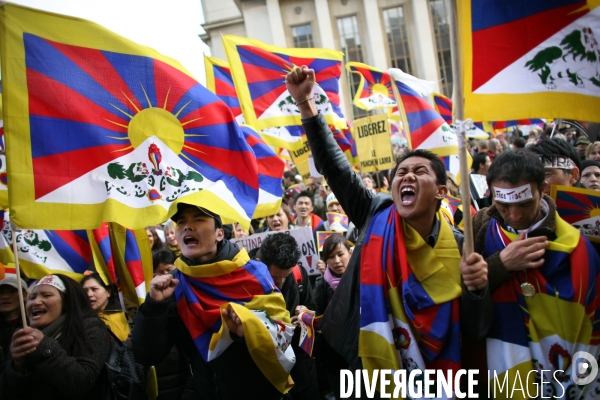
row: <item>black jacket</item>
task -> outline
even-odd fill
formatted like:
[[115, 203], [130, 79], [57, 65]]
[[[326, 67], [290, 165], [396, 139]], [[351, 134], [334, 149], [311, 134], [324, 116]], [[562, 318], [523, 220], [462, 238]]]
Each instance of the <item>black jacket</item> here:
[[110, 340], [106, 325], [103, 321], [96, 317], [84, 318], [84, 326], [93, 347], [93, 351], [86, 350], [83, 354], [76, 356], [69, 355], [57, 340], [45, 336], [40, 343], [35, 352], [28, 356], [29, 370], [25, 375], [18, 374], [12, 367], [12, 360], [9, 361], [0, 379], [0, 398], [4, 400], [70, 400], [79, 399], [102, 400], [106, 398], [108, 385], [104, 364], [108, 357], [110, 349]]
[[320, 276], [316, 279], [314, 291], [313, 293], [317, 307], [317, 315], [322, 315], [325, 311], [333, 296], [334, 292], [333, 288], [330, 285], [325, 279], [324, 276]]
[[[319, 115], [302, 121], [313, 156], [317, 170], [323, 174], [343, 209], [359, 231], [359, 235], [348, 266], [324, 314], [321, 324], [322, 331], [330, 346], [347, 361], [351, 368], [360, 367], [358, 352], [358, 341], [360, 325], [360, 261], [363, 243], [372, 218], [377, 212], [390, 206], [393, 201], [390, 195], [381, 193], [375, 196], [365, 188], [360, 177], [352, 168], [336, 142], [323, 116]], [[487, 289], [478, 296], [472, 296], [466, 289], [463, 298], [463, 312], [469, 309], [470, 318], [461, 321], [462, 329], [468, 331], [470, 335], [478, 337], [486, 334], [491, 322], [491, 309], [481, 310], [478, 306], [492, 304], [480, 299], [490, 294]], [[454, 231], [456, 237], [461, 234]]]
[[[209, 362], [205, 362], [198, 352], [187, 329], [178, 313], [174, 295], [163, 301], [155, 301], [148, 295], [144, 304], [139, 308], [132, 337], [133, 350], [136, 361], [145, 365], [155, 365], [165, 359], [174, 343], [180, 353], [188, 356], [190, 367], [193, 373], [193, 383], [198, 396], [204, 400], [229, 399], [281, 399], [282, 395], [264, 376], [253, 361], [243, 338], [232, 337], [234, 342], [217, 358]], [[225, 239], [220, 246], [217, 257], [205, 264], [231, 259], [240, 251], [235, 245]], [[191, 260], [184, 259], [190, 265], [199, 265]]]
[[299, 266], [302, 276], [302, 282], [299, 286], [292, 272], [286, 279], [281, 289], [281, 292], [284, 298], [286, 304], [286, 308], [289, 312], [292, 318], [295, 314], [296, 306], [303, 305], [312, 311], [316, 311], [317, 309], [313, 296], [311, 284], [305, 268]]

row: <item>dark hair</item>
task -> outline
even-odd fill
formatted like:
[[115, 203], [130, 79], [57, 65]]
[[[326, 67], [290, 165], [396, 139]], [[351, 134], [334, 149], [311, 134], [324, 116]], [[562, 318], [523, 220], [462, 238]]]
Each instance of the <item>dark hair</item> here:
[[164, 244], [158, 235], [156, 231], [156, 227], [150, 226], [144, 229], [150, 231], [154, 239], [154, 242], [151, 249], [152, 251], [156, 251], [164, 246]]
[[472, 168], [476, 174], [477, 173], [482, 165], [485, 165], [487, 156], [489, 155], [487, 153], [479, 152], [481, 153], [477, 153], [473, 156], [472, 167]]
[[514, 147], [518, 149], [524, 149], [526, 145], [526, 140], [522, 137], [516, 137], [513, 142]]
[[564, 140], [546, 139], [540, 141], [533, 146], [529, 146], [528, 150], [538, 155], [543, 163], [552, 162], [552, 157], [559, 156], [571, 159], [576, 165], [581, 172], [582, 165], [579, 157], [574, 147], [570, 145]]
[[258, 256], [263, 263], [269, 267], [273, 265], [282, 270], [287, 270], [293, 267], [297, 264], [301, 254], [296, 241], [291, 235], [283, 233], [277, 233], [269, 236], [262, 242]]
[[537, 155], [527, 150], [516, 150], [500, 153], [492, 164], [487, 174], [487, 183], [491, 190], [493, 181], [505, 181], [512, 184], [516, 184], [523, 180], [528, 183], [536, 183], [539, 190], [541, 190], [545, 180], [545, 173], [544, 166]]
[[428, 159], [431, 163], [433, 169], [436, 174], [436, 183], [439, 185], [446, 185], [447, 178], [445, 165], [441, 158], [437, 155], [427, 150], [418, 149], [416, 150], [409, 151], [399, 158], [398, 162], [397, 162], [392, 171], [392, 182], [390, 182], [390, 186], [395, 178], [397, 170], [400, 164], [405, 160], [411, 157], [420, 157]]
[[257, 247], [253, 249], [249, 251], [248, 250], [248, 255], [250, 259], [254, 260], [258, 258], [261, 259], [258, 257], [258, 253], [260, 249], [260, 247]]
[[284, 178], [290, 178], [294, 179], [296, 174], [292, 171], [285, 171], [283, 175]]
[[323, 245], [323, 249], [321, 253], [321, 260], [326, 261], [330, 256], [338, 247], [339, 245], [343, 245], [349, 251], [351, 247], [346, 238], [342, 235], [334, 234], [326, 239]]
[[308, 197], [310, 199], [311, 205], [315, 206], [314, 205], [314, 204], [312, 196], [308, 191], [301, 191], [296, 198], [296, 202], [299, 197]]
[[85, 292], [80, 284], [67, 276], [62, 274], [53, 274], [61, 279], [66, 288], [65, 292], [59, 291], [63, 304], [63, 308], [66, 319], [63, 325], [63, 331], [59, 340], [62, 347], [66, 350], [69, 355], [76, 356], [83, 354], [87, 351], [93, 351], [92, 344], [86, 330], [83, 322], [84, 318], [97, 317], [97, 313], [92, 308]]
[[152, 254], [153, 262], [153, 271], [156, 271], [160, 263], [167, 264], [174, 264], [177, 257], [173, 251], [167, 248], [163, 248], [153, 252]]
[[[282, 201], [280, 210], [285, 214], [288, 220], [288, 227], [289, 229], [292, 224], [292, 218], [290, 210], [288, 205], [283, 202]], [[268, 217], [267, 216], [267, 220], [266, 224], [268, 229], [270, 230], [270, 228], [268, 224], [268, 218], [271, 217], [272, 217], [272, 215]]]
[[80, 284], [83, 288], [84, 283], [92, 279], [98, 282], [110, 295], [108, 302], [106, 306], [105, 310], [121, 309], [122, 307], [119, 302], [118, 295], [118, 291], [116, 286], [112, 284], [106, 284], [101, 277], [96, 271], [92, 273], [87, 275], [81, 280]]

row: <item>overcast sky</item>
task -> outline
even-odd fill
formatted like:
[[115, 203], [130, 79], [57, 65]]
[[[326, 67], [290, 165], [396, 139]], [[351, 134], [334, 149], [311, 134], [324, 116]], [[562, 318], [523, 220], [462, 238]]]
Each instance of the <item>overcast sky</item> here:
[[200, 24], [203, 20], [200, 0], [47, 0], [10, 0], [14, 3], [57, 13], [75, 16], [81, 18], [91, 20], [137, 43], [151, 47], [163, 54], [177, 60], [201, 83], [205, 84], [205, 74], [203, 64], [203, 52], [209, 53], [209, 49], [198, 36], [202, 31]]

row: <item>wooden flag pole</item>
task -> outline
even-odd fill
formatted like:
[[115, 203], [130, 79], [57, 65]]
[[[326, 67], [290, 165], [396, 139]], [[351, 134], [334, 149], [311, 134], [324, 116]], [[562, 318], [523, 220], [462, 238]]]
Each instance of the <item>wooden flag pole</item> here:
[[23, 327], [27, 327], [27, 321], [26, 316], [25, 305], [23, 295], [19, 262], [18, 253], [16, 243], [16, 236], [17, 228], [12, 221], [10, 223], [12, 231], [12, 246], [15, 264], [16, 275], [17, 279], [18, 291], [19, 302], [21, 314], [22, 324]]
[[[468, 166], [466, 143], [466, 132], [467, 124], [464, 120], [464, 105], [463, 82], [460, 52], [458, 41], [457, 4], [456, 0], [449, 0], [448, 14], [450, 25], [450, 40], [453, 77], [453, 105], [454, 117], [458, 126], [457, 138], [458, 136], [460, 169], [462, 176], [460, 186], [461, 196], [461, 200], [463, 207], [464, 233], [464, 252], [463, 256], [466, 258], [474, 252], [474, 242], [471, 207], [470, 181], [469, 176], [470, 170]], [[468, 287], [472, 291], [477, 289], [474, 287]]]

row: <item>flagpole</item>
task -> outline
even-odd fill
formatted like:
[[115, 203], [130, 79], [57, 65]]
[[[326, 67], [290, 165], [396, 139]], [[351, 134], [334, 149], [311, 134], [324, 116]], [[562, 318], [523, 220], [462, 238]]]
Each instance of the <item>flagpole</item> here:
[[10, 224], [12, 229], [12, 246], [14, 258], [17, 281], [19, 302], [22, 322], [22, 327], [27, 327], [27, 321], [26, 317], [25, 306], [22, 287], [20, 270], [18, 253], [16, 243], [16, 237], [17, 227], [11, 220]]
[[[469, 171], [467, 157], [466, 140], [466, 123], [464, 120], [464, 105], [463, 82], [460, 52], [458, 41], [457, 4], [456, 0], [449, 0], [450, 6], [448, 12], [450, 27], [450, 38], [451, 56], [453, 76], [453, 91], [454, 95], [453, 108], [458, 125], [458, 130], [457, 134], [459, 147], [459, 153], [460, 169], [463, 176], [460, 183], [461, 199], [463, 206], [464, 234], [464, 253], [463, 255], [465, 259], [474, 252], [474, 243], [471, 211], [471, 201]], [[468, 287], [472, 291], [477, 289], [474, 287]]]

